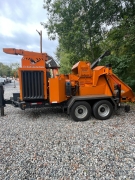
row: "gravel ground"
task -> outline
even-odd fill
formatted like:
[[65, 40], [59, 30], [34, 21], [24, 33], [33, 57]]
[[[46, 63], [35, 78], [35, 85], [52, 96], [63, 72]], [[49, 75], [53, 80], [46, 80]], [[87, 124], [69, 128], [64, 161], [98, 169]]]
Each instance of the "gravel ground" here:
[[[92, 117], [89, 121], [81, 122], [75, 122], [59, 108], [28, 109], [24, 111], [20, 109], [12, 107], [11, 105], [7, 105], [5, 109], [5, 116], [0, 118], [0, 180], [22, 180], [26, 179], [33, 180], [93, 180], [97, 179], [102, 180], [120, 179], [125, 180], [135, 180], [135, 106], [132, 106], [130, 113], [126, 113], [122, 110], [118, 113], [113, 115], [110, 120], [103, 121], [97, 120]], [[12, 96], [12, 92], [19, 92], [17, 81], [14, 89], [14, 83], [6, 84], [5, 87], [5, 98]]]

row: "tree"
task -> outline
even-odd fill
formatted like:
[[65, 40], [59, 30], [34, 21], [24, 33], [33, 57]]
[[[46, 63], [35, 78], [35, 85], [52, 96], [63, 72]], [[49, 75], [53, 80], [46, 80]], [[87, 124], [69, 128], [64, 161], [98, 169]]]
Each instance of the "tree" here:
[[103, 49], [107, 47], [111, 50], [112, 54], [111, 56], [105, 59], [102, 63], [102, 64], [105, 63], [105, 64], [110, 63], [112, 64], [114, 72], [126, 83], [135, 90], [135, 47], [135, 35], [134, 31], [135, 27], [135, 15], [131, 16], [131, 13], [130, 16], [125, 16], [119, 25], [111, 30], [111, 31], [107, 33], [107, 38], [101, 44], [102, 47], [104, 47]]
[[6, 76], [7, 77], [14, 76], [14, 75], [18, 70], [19, 64], [17, 63], [13, 63], [9, 65], [11, 66], [5, 65], [2, 63], [0, 63], [0, 76]]
[[4, 63], [0, 63], [0, 76], [5, 76], [9, 77], [11, 74], [11, 70], [12, 72], [11, 68], [7, 65], [2, 64]]
[[12, 76], [16, 76], [14, 77], [18, 76], [18, 73], [19, 63], [12, 63], [10, 66], [12, 70]]
[[68, 53], [72, 52], [82, 58], [84, 58], [84, 57], [93, 61], [94, 59], [98, 57], [101, 52], [100, 51], [98, 44], [101, 39], [102, 41], [102, 30], [101, 25], [105, 22], [101, 21], [101, 12], [104, 11], [104, 6], [101, 6], [102, 1], [88, 0], [68, 0], [70, 1], [56, 0], [53, 1], [49, 0], [45, 0], [45, 3], [44, 8], [47, 9], [47, 10], [49, 14], [49, 18], [47, 23], [42, 23], [47, 30], [49, 35], [50, 39], [55, 39], [58, 34], [59, 42], [61, 43]]

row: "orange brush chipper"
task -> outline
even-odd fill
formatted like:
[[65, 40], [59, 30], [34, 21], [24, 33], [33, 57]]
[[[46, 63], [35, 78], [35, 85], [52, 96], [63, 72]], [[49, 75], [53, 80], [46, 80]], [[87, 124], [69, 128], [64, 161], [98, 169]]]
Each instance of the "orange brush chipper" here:
[[[81, 121], [88, 120], [92, 113], [96, 119], [106, 120], [106, 119], [110, 118], [114, 110], [116, 110], [120, 107], [123, 102], [135, 102], [135, 97], [131, 88], [123, 82], [113, 73], [110, 65], [106, 66], [98, 66], [98, 64], [104, 57], [109, 55], [108, 51], [99, 57], [94, 63], [90, 64], [90, 62], [84, 61], [80, 61], [73, 66], [70, 74], [59, 74], [58, 70], [59, 68], [57, 64], [53, 59], [45, 53], [40, 53], [27, 51], [18, 49], [8, 48], [4, 48], [3, 51], [8, 54], [21, 55], [23, 56], [21, 62], [21, 68], [18, 69], [20, 88], [20, 93], [13, 93], [13, 97], [10, 98], [10, 100], [4, 99], [3, 85], [0, 86], [0, 101], [1, 115], [4, 115], [4, 106], [7, 104], [11, 104], [24, 110], [28, 108], [49, 107], [61, 106], [63, 110], [70, 114], [73, 120], [77, 121]], [[127, 113], [130, 109], [130, 106], [126, 105], [125, 110]]]

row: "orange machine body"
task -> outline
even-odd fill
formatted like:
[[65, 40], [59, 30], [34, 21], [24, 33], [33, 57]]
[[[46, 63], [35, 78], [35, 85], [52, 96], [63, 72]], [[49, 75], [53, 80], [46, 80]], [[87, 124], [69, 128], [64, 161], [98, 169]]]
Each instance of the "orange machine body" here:
[[[84, 61], [80, 61], [74, 65], [72, 69], [72, 73], [68, 75], [60, 75], [55, 78], [52, 78], [48, 81], [51, 83], [49, 89], [50, 87], [50, 102], [61, 102], [66, 100], [71, 97], [70, 96], [66, 96], [65, 89], [65, 83], [63, 82], [70, 81], [72, 89], [76, 86], [78, 86], [78, 90], [76, 93], [71, 95], [84, 96], [95, 96], [97, 95], [115, 97], [117, 94], [116, 84], [121, 86], [121, 97], [120, 102], [125, 102], [129, 101], [133, 102], [135, 101], [135, 97], [133, 92], [132, 89], [123, 82], [112, 72], [112, 68], [103, 66], [99, 66], [93, 69], [93, 71], [90, 67], [90, 64]], [[62, 100], [57, 100], [60, 99]]]
[[[66, 101], [74, 96], [106, 96], [113, 97], [117, 96], [117, 90], [116, 86], [120, 86], [121, 90], [121, 97], [120, 101], [125, 102], [129, 101], [134, 102], [135, 98], [133, 93], [130, 87], [120, 80], [112, 71], [111, 67], [98, 66], [93, 69], [92, 70], [90, 62], [80, 61], [72, 67], [71, 74], [65, 75], [64, 74], [58, 75], [58, 67], [52, 68], [45, 64], [49, 61], [47, 53], [39, 53], [20, 50], [8, 48], [9, 49], [3, 49], [3, 51], [10, 54], [21, 55], [23, 56], [22, 61], [22, 66], [19, 70], [20, 90], [20, 101], [32, 101], [47, 100], [52, 104], [56, 103], [60, 103]], [[50, 69], [52, 69], [52, 78], [50, 75]]]

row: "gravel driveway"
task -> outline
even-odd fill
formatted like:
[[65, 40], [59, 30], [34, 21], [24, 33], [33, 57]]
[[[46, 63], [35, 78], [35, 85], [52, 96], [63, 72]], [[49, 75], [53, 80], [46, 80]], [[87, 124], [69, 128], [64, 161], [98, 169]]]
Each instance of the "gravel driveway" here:
[[[97, 120], [92, 117], [89, 121], [81, 122], [75, 122], [59, 108], [54, 108], [28, 109], [24, 111], [20, 109], [12, 107], [11, 105], [7, 105], [5, 109], [5, 116], [0, 118], [0, 180], [22, 180], [26, 179], [33, 180], [93, 180], [97, 179], [102, 180], [104, 179], [109, 180], [114, 179], [131, 180], [135, 180], [135, 106], [132, 106], [130, 112], [126, 113], [122, 110], [118, 113], [113, 115], [110, 120], [103, 121]], [[19, 86], [16, 81], [16, 86], [14, 89], [14, 82], [5, 85], [5, 98], [12, 96], [12, 92], [19, 92]]]

